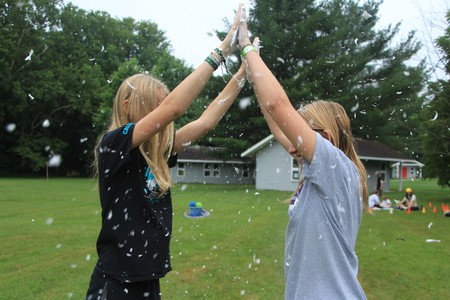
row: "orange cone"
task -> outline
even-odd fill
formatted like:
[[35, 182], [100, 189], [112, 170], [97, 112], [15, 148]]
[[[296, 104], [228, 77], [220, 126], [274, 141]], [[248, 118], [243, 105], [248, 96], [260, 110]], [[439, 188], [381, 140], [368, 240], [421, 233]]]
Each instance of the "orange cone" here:
[[429, 207], [432, 207], [432, 202], [429, 202]]
[[422, 213], [426, 213], [426, 210], [424, 206], [422, 209]]
[[436, 211], [436, 207], [433, 208], [433, 213], [436, 213], [437, 209]]
[[407, 214], [410, 214], [411, 213], [411, 209], [412, 208], [408, 207], [407, 212]]

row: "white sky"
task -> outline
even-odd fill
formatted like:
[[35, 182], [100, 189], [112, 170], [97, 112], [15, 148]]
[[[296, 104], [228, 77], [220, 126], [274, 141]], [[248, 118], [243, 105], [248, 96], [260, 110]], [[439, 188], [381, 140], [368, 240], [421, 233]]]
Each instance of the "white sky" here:
[[[211, 38], [208, 34], [216, 30], [224, 31], [225, 27], [223, 19], [227, 17], [230, 22], [234, 19], [234, 12], [240, 3], [244, 3], [245, 7], [250, 8], [252, 0], [222, 0], [218, 1], [204, 0], [82, 0], [64, 0], [64, 4], [70, 2], [82, 9], [107, 11], [113, 17], [133, 17], [136, 21], [143, 20], [149, 20], [157, 24], [159, 29], [166, 31], [166, 36], [171, 43], [174, 55], [178, 58], [183, 59], [190, 65], [197, 67], [211, 51], [215, 47], [219, 46], [220, 42], [214, 34]], [[430, 41], [444, 34], [444, 30], [447, 26], [445, 19], [445, 13], [450, 7], [450, 0], [384, 0], [384, 3], [380, 6], [378, 28], [384, 28], [391, 24], [395, 24], [402, 21], [401, 31], [398, 38], [406, 38], [409, 31], [413, 30], [417, 31], [416, 37], [425, 44], [424, 48], [415, 59], [416, 61], [434, 54]]]

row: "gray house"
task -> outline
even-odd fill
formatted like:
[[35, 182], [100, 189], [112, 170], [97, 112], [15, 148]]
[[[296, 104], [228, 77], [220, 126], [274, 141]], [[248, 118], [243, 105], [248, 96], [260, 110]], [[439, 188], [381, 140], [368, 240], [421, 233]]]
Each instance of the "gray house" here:
[[[272, 134], [270, 135], [241, 154], [243, 158], [255, 157], [256, 161], [256, 170], [255, 183], [256, 189], [263, 189], [287, 191], [294, 191], [298, 184], [299, 174], [300, 170], [297, 161], [293, 159], [275, 139]], [[375, 188], [376, 184], [375, 172], [380, 171], [384, 184], [384, 191], [390, 190], [389, 183], [391, 169], [390, 165], [395, 163], [404, 164], [420, 164], [420, 163], [406, 155], [382, 144], [378, 142], [359, 139], [356, 139], [357, 149], [357, 153], [366, 168], [368, 176], [368, 188], [370, 193]], [[398, 188], [402, 189], [401, 181]]]
[[240, 157], [229, 160], [225, 160], [217, 158], [217, 153], [224, 148], [216, 147], [208, 147], [192, 146], [187, 148], [178, 155], [177, 165], [171, 169], [172, 181], [180, 183], [194, 183], [217, 184], [255, 184], [255, 159], [250, 157], [246, 158]]

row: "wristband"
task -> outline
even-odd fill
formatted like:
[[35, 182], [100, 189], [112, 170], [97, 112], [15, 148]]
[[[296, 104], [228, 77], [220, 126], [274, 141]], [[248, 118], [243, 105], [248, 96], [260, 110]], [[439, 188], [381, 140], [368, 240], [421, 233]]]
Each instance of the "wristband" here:
[[242, 57], [245, 58], [245, 57], [248, 52], [255, 51], [257, 52], [257, 48], [253, 45], [252, 44], [245, 46], [242, 50]]
[[214, 60], [209, 57], [212, 55], [208, 56], [205, 60], [207, 62], [212, 66], [214, 70], [217, 70], [219, 66], [218, 65]]

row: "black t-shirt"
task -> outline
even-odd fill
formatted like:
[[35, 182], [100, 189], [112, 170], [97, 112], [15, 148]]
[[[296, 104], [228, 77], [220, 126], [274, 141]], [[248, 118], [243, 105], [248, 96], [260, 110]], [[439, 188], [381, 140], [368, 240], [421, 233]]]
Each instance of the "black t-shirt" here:
[[[138, 148], [130, 150], [134, 124], [129, 124], [106, 134], [100, 144], [98, 160], [99, 164], [99, 178], [100, 200], [102, 208], [102, 227], [97, 242], [97, 250], [99, 258], [96, 268], [119, 280], [130, 282], [141, 281], [164, 277], [171, 269], [169, 246], [172, 228], [172, 207], [170, 190], [159, 198], [159, 188], [149, 167]], [[176, 162], [176, 156], [169, 159], [169, 166], [174, 166]]]

